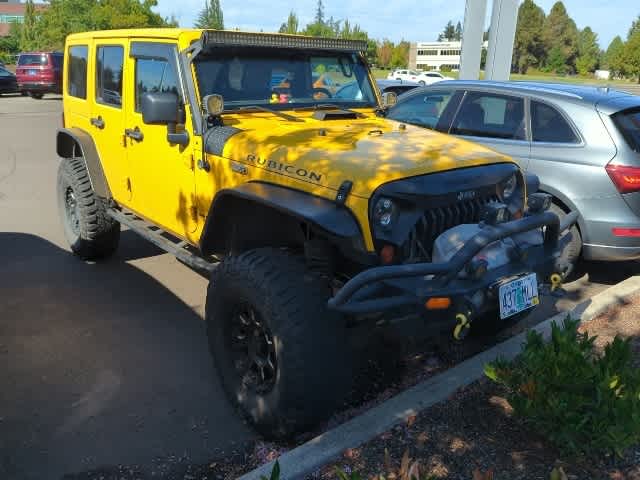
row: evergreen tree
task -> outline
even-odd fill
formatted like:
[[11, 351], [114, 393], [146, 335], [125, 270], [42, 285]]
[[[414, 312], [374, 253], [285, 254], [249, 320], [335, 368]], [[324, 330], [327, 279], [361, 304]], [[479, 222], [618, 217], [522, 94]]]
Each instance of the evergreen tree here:
[[460, 21], [458, 21], [455, 28], [455, 36], [454, 34], [455, 40], [460, 41], [462, 40], [462, 26]]
[[196, 28], [221, 30], [224, 29], [223, 11], [220, 4], [220, 0], [206, 0], [205, 5], [199, 14], [195, 23]]
[[299, 23], [298, 18], [294, 11], [291, 11], [287, 19], [287, 22], [282, 24], [279, 30], [279, 33], [296, 34], [298, 33]]
[[579, 33], [578, 40], [578, 57], [576, 61], [576, 67], [579, 74], [584, 75], [594, 72], [598, 65], [600, 54], [600, 48], [598, 44], [597, 34], [594, 33], [591, 28], [587, 26]]
[[513, 65], [518, 72], [525, 75], [530, 67], [539, 67], [544, 63], [545, 57], [545, 47], [542, 34], [545, 20], [545, 16], [544, 11], [531, 0], [526, 0], [520, 5], [518, 13], [517, 27], [515, 37], [513, 59]]
[[450, 20], [445, 27], [443, 31], [438, 37], [438, 41], [444, 41], [442, 40], [451, 41], [455, 40], [456, 36], [456, 29], [451, 20]]
[[[578, 51], [578, 30], [575, 23], [568, 15], [564, 5], [561, 1], [557, 1], [553, 6], [544, 23], [543, 37], [550, 59], [553, 51], [554, 58], [552, 63], [549, 59], [547, 63], [547, 69], [561, 73], [571, 72], [575, 71], [575, 62]], [[563, 60], [563, 67], [559, 63], [561, 56]]]
[[320, 25], [324, 24], [325, 20], [324, 19], [324, 6], [322, 0], [318, 0], [316, 12], [315, 17], [315, 23]]

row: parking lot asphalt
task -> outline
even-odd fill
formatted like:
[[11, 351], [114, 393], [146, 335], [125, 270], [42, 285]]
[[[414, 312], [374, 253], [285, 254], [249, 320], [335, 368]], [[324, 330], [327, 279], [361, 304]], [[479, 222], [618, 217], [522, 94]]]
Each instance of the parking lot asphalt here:
[[42, 102], [29, 98], [1, 96], [0, 103], [0, 475], [3, 480], [60, 478], [62, 474], [111, 465], [138, 465], [150, 472], [176, 462], [206, 462], [239, 449], [254, 436], [236, 415], [219, 385], [208, 352], [203, 320], [206, 280], [130, 232], [123, 232], [120, 249], [111, 260], [94, 264], [84, 263], [71, 256], [63, 236], [56, 207], [55, 190], [58, 161], [55, 151], [55, 133], [61, 122], [61, 99], [47, 96]]
[[[0, 479], [59, 479], [61, 475], [112, 465], [132, 465], [151, 473], [171, 462], [205, 463], [232, 453], [256, 437], [229, 406], [216, 377], [207, 348], [203, 320], [206, 280], [130, 232], [123, 232], [121, 245], [115, 257], [101, 263], [83, 263], [71, 255], [65, 242], [56, 207], [55, 190], [58, 161], [55, 152], [55, 133], [61, 122], [61, 103], [59, 97], [46, 96], [43, 100], [7, 95], [0, 98]], [[614, 265], [587, 265], [581, 278], [567, 286], [568, 296], [556, 301], [546, 300], [525, 322], [532, 325], [640, 271], [636, 262]]]

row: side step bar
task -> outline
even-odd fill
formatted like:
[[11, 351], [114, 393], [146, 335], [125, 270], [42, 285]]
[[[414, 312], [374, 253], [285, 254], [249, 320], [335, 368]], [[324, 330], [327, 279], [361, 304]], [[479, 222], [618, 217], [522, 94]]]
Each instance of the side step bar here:
[[178, 239], [154, 225], [148, 222], [129, 211], [122, 211], [111, 208], [107, 210], [108, 215], [116, 220], [161, 249], [173, 255], [179, 260], [188, 266], [196, 270], [204, 271], [210, 273], [216, 268], [217, 262], [208, 260], [199, 255], [195, 248], [184, 241]]

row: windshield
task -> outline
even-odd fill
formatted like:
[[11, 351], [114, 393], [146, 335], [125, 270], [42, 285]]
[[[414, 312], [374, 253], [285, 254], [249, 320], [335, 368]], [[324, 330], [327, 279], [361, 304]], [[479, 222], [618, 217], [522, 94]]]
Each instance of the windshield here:
[[48, 58], [46, 54], [23, 54], [19, 56], [18, 65], [48, 65]]
[[226, 47], [216, 48], [213, 54], [201, 54], [194, 62], [201, 97], [211, 94], [219, 94], [223, 96], [226, 110], [232, 110], [245, 106], [260, 105], [275, 109], [292, 109], [329, 103], [334, 103], [350, 107], [377, 107], [377, 100], [369, 80], [367, 69], [359, 55], [352, 53], [298, 50]]

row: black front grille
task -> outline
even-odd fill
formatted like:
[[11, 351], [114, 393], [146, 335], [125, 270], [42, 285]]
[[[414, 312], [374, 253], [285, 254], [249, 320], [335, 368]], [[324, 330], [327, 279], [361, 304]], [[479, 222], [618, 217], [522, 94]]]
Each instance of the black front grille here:
[[476, 198], [426, 210], [412, 229], [408, 239], [403, 248], [403, 260], [408, 263], [430, 261], [435, 240], [441, 234], [452, 227], [463, 224], [474, 224], [479, 222], [483, 206], [491, 202], [499, 201], [497, 195]]

